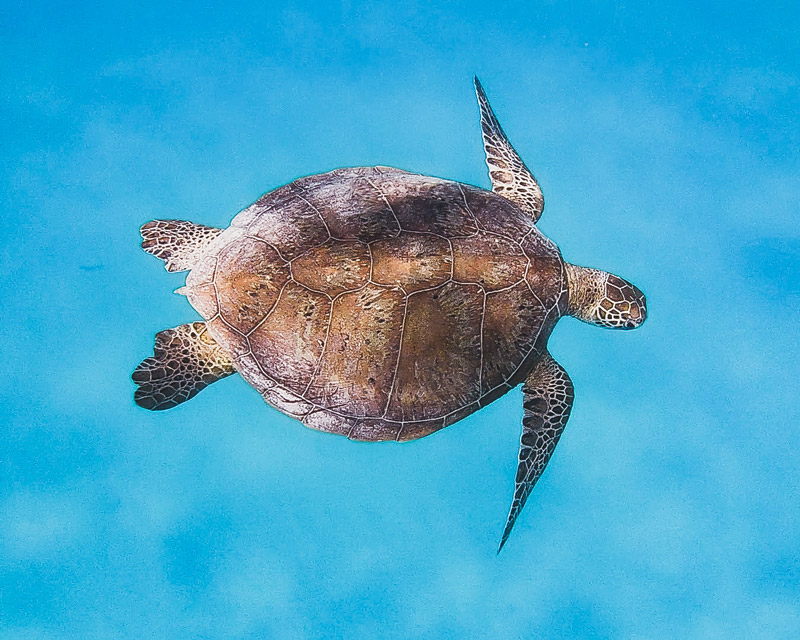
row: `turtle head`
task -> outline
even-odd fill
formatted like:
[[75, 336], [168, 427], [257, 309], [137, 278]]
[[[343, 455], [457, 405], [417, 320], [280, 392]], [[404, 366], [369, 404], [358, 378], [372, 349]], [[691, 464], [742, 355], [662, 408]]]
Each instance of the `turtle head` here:
[[647, 316], [645, 296], [635, 285], [613, 274], [598, 270], [566, 264], [569, 295], [568, 314], [588, 323], [608, 328], [631, 329], [639, 327], [645, 320]]

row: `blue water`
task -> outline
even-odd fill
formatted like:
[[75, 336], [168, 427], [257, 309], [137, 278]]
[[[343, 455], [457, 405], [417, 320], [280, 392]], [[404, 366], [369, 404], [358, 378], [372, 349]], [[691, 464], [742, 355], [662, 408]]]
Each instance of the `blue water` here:
[[[0, 12], [0, 247], [0, 354], [0, 637], [6, 639], [209, 638], [790, 638], [800, 626], [800, 442], [798, 392], [800, 71], [795, 2], [681, 2], [645, 9], [634, 3], [245, 2], [119, 3], [12, 0]], [[237, 376], [222, 380], [179, 408], [155, 415], [133, 405], [130, 371], [151, 352], [154, 333], [197, 318], [185, 299], [170, 293], [184, 281], [139, 249], [138, 226], [152, 218], [184, 218], [219, 227], [264, 192], [303, 175], [348, 165], [386, 164], [488, 187], [471, 78], [478, 73], [509, 136], [542, 184], [547, 204], [540, 225], [570, 261], [619, 273], [647, 293], [650, 318], [637, 332], [608, 332], [567, 318], [558, 324], [549, 345], [574, 380], [577, 398], [568, 428], [502, 554], [494, 556], [511, 499], [522, 410], [519, 389], [451, 428], [411, 444], [365, 444], [311, 431], [271, 409]]]

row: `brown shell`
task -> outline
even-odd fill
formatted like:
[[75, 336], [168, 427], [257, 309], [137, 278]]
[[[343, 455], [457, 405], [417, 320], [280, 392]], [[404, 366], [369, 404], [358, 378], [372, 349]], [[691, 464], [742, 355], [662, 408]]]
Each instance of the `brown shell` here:
[[461, 419], [520, 383], [542, 350], [557, 319], [565, 312], [567, 299], [564, 267], [558, 248], [535, 228], [533, 221], [502, 197], [475, 187], [384, 167], [343, 169], [299, 179], [266, 195], [236, 216], [187, 278], [189, 300], [206, 320], [212, 336], [234, 356], [237, 370], [271, 405], [311, 427], [363, 440], [406, 440], [421, 437]]

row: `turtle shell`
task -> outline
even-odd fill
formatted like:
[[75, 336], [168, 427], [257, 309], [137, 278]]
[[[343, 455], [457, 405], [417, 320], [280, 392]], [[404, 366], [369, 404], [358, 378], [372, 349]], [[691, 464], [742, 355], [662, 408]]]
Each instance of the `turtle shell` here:
[[314, 428], [365, 440], [406, 440], [421, 437], [461, 419], [521, 383], [543, 349], [555, 322], [566, 311], [566, 273], [559, 251], [518, 208], [500, 196], [476, 187], [385, 167], [343, 169], [303, 178], [265, 195], [234, 218], [230, 228], [221, 233], [187, 278], [188, 299], [204, 318], [212, 335], [234, 358], [237, 371], [276, 408]]

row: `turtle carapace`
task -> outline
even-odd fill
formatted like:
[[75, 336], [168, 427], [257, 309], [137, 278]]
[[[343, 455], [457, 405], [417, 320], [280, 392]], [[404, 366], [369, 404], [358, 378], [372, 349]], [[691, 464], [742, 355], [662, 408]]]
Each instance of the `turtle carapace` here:
[[519, 513], [558, 442], [572, 406], [573, 387], [568, 375], [546, 349], [555, 323], [566, 314], [603, 327], [628, 329], [640, 326], [646, 317], [645, 296], [632, 284], [612, 274], [566, 263], [557, 246], [535, 226], [545, 204], [538, 183], [508, 141], [476, 79], [482, 134], [493, 191], [387, 167], [346, 168], [298, 179], [265, 195], [237, 215], [226, 230], [173, 220], [155, 220], [142, 226], [143, 249], [164, 260], [168, 271], [190, 271], [181, 292], [204, 319], [157, 333], [153, 357], [145, 359], [134, 372], [136, 403], [150, 410], [167, 409], [188, 400], [208, 384], [238, 372], [271, 406], [315, 429], [366, 441], [418, 439], [459, 421], [522, 383], [524, 414], [514, 497], [499, 547], [503, 547]]

